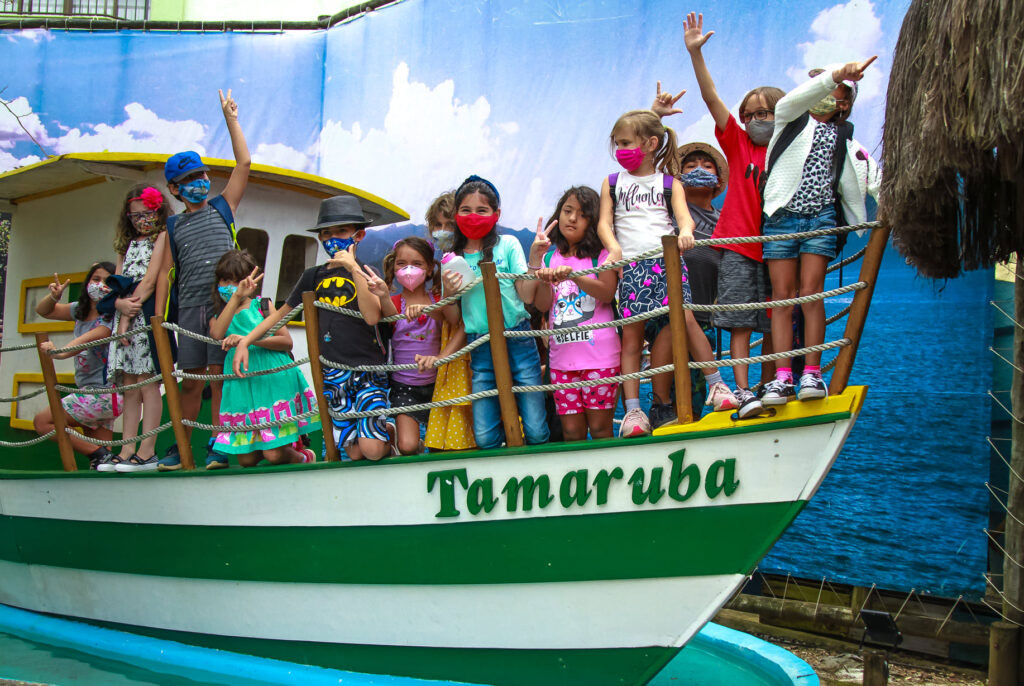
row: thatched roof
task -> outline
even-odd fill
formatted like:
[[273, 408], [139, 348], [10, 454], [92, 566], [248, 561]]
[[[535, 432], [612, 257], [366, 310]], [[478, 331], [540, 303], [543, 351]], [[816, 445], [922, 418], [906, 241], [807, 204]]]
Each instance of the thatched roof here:
[[924, 275], [937, 278], [954, 277], [964, 270], [986, 267], [1024, 250], [1024, 3], [1020, 0], [914, 0], [904, 18], [890, 76], [883, 143], [883, 183], [879, 217], [892, 227], [899, 248]]

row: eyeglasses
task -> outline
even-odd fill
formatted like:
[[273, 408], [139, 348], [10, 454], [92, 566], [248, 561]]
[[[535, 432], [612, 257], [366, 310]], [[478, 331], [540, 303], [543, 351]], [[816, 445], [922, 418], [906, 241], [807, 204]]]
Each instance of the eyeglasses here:
[[129, 211], [126, 216], [131, 220], [136, 220], [153, 219], [158, 216], [158, 212], [154, 210], [138, 212], [133, 213]]
[[741, 114], [741, 121], [745, 123], [749, 122], [752, 118], [761, 121], [767, 120], [769, 116], [774, 114], [772, 110], [764, 109], [759, 109], [752, 112], [748, 112]]

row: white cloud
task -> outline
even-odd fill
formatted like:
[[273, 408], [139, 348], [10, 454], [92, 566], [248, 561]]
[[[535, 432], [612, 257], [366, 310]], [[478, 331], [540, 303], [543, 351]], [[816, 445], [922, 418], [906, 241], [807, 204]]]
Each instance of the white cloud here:
[[42, 144], [46, 146], [50, 141], [45, 127], [37, 114], [33, 112], [27, 98], [22, 96], [7, 102], [6, 107], [0, 107], [0, 149], [10, 149], [18, 142], [31, 142], [26, 130]]
[[50, 31], [43, 29], [22, 29], [24, 30], [4, 32], [9, 42], [18, 42], [18, 40], [24, 40], [35, 43], [46, 41], [51, 41], [54, 37]]
[[[815, 17], [810, 28], [812, 40], [798, 45], [803, 55], [802, 65], [786, 71], [796, 84], [807, 80], [807, 70], [829, 64], [863, 60], [873, 55], [881, 55], [884, 48], [881, 23], [870, 0], [850, 0], [845, 3], [836, 5], [822, 11]], [[887, 70], [877, 61], [868, 68], [859, 86], [858, 100], [864, 101], [873, 99], [880, 95]]]
[[313, 161], [310, 154], [299, 151], [289, 146], [278, 143], [269, 144], [260, 142], [252, 155], [253, 162], [294, 170], [308, 172], [313, 169]]
[[54, 141], [55, 151], [59, 154], [74, 152], [122, 151], [162, 153], [190, 149], [204, 155], [206, 150], [202, 143], [206, 133], [206, 127], [197, 121], [187, 120], [174, 121], [161, 119], [157, 114], [138, 103], [131, 103], [123, 107], [128, 118], [114, 126], [104, 123], [83, 125], [83, 129], [73, 128]]
[[0, 150], [0, 172], [8, 171], [16, 168], [41, 161], [41, 157], [34, 155], [30, 155], [23, 158], [18, 158], [7, 152]]

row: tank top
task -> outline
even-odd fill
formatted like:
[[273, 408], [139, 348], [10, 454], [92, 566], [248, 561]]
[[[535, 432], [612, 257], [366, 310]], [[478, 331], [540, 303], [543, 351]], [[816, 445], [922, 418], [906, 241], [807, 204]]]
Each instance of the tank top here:
[[640, 178], [623, 171], [617, 174], [614, 223], [614, 232], [623, 252], [623, 258], [632, 258], [646, 251], [661, 247], [661, 236], [674, 234], [674, 228], [665, 202], [663, 174], [658, 172]]
[[[395, 322], [394, 331], [391, 342], [394, 364], [415, 364], [415, 355], [437, 355], [440, 349], [441, 324], [429, 315], [423, 315], [412, 321], [401, 319]], [[414, 386], [424, 386], [435, 382], [436, 370], [432, 369], [426, 372], [415, 370], [400, 370], [392, 373], [392, 379], [401, 383]], [[399, 294], [391, 297], [399, 313], [404, 313], [406, 307], [404, 297]], [[434, 296], [430, 294], [431, 303], [436, 302]]]

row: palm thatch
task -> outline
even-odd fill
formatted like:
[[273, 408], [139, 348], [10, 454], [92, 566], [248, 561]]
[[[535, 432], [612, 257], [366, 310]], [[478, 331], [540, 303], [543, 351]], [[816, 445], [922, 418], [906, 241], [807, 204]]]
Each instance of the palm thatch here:
[[956, 277], [961, 271], [990, 266], [1024, 250], [1024, 3], [1020, 0], [914, 0], [904, 18], [890, 76], [883, 141], [883, 182], [879, 211], [880, 219], [892, 228], [898, 247], [924, 275], [936, 278]]

